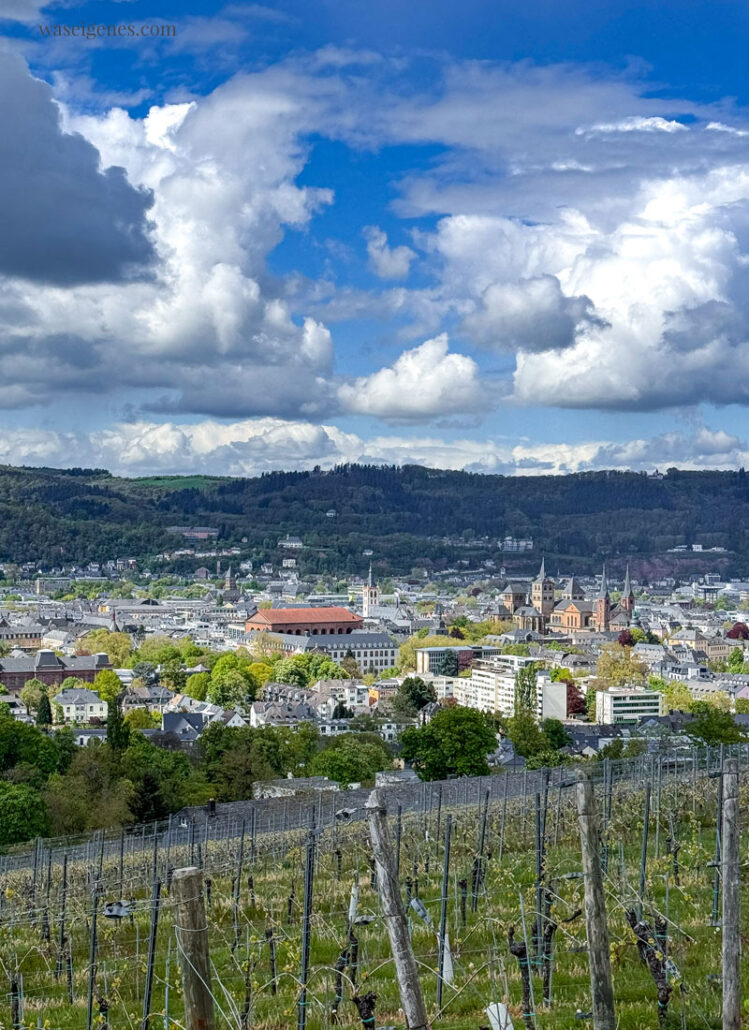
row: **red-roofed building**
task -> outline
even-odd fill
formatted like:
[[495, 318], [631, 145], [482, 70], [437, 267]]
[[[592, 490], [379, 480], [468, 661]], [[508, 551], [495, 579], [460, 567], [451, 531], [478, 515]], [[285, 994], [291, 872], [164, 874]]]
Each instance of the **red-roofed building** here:
[[298, 635], [347, 634], [362, 628], [364, 621], [362, 617], [342, 607], [312, 607], [308, 608], [266, 609], [258, 610], [246, 623], [246, 631], [262, 631]]

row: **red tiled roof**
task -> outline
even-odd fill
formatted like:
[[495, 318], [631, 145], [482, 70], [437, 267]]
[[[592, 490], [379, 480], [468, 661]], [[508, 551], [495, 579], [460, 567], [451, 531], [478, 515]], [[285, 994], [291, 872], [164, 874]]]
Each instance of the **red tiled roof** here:
[[312, 608], [262, 609], [257, 611], [248, 621], [254, 621], [260, 619], [264, 622], [278, 624], [349, 622], [359, 622], [363, 621], [361, 617], [342, 607], [330, 607], [322, 608], [314, 607]]

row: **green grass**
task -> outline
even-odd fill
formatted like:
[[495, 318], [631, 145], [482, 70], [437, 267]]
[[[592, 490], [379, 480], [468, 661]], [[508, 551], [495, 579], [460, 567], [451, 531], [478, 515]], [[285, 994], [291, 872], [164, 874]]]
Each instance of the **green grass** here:
[[[529, 936], [535, 908], [534, 816], [532, 806], [514, 802], [507, 809], [502, 860], [498, 857], [503, 802], [492, 803], [487, 838], [487, 875], [476, 913], [472, 913], [469, 893], [466, 925], [461, 922], [459, 879], [471, 879], [477, 833], [476, 807], [455, 808], [447, 927], [454, 955], [455, 988], [445, 985], [442, 1016], [436, 1018], [437, 936], [412, 912], [413, 942], [431, 1020], [445, 1030], [472, 1030], [488, 1022], [483, 1010], [491, 1000], [508, 1000], [516, 1028], [522, 1027], [520, 971], [506, 944], [509, 925], [521, 931], [521, 897]], [[230, 1013], [243, 1007], [248, 959], [252, 1000], [249, 1026], [270, 1030], [296, 1025], [304, 851], [302, 833], [260, 838], [254, 865], [245, 860], [240, 893], [238, 948], [233, 949], [232, 877], [237, 863], [237, 841], [210, 842], [204, 858], [212, 895], [208, 918], [215, 995], [220, 1008], [219, 1025], [240, 1025]], [[657, 812], [651, 820], [645, 916], [656, 910], [670, 918], [669, 952], [679, 971], [666, 1026], [699, 1030], [720, 1026], [720, 930], [710, 925], [714, 870], [707, 868], [714, 846], [715, 781], [710, 781], [694, 796], [690, 785], [670, 783], [662, 793], [658, 856], [655, 851]], [[10, 1027], [9, 976], [17, 968], [23, 975], [26, 1025], [69, 1029], [85, 1027], [88, 978], [91, 868], [82, 863], [69, 866], [68, 918], [73, 948], [74, 1005], [68, 1005], [66, 978], [55, 979], [61, 867], [55, 864], [50, 887], [51, 941], [41, 939], [46, 887], [43, 874], [37, 888], [37, 913], [31, 909], [31, 874], [10, 873], [0, 881], [3, 899], [0, 915], [0, 1027]], [[330, 1027], [334, 963], [344, 942], [351, 886], [358, 875], [360, 890], [359, 913], [375, 916], [373, 923], [356, 928], [360, 941], [359, 990], [377, 993], [376, 1025], [405, 1026], [377, 892], [370, 883], [366, 826], [357, 824], [320, 838], [314, 888], [308, 1028], [318, 1030]], [[611, 847], [606, 885], [615, 994], [620, 1030], [657, 1027], [655, 987], [640, 959], [624, 912], [636, 902], [642, 822], [642, 794], [623, 789], [615, 793], [610, 830]], [[151, 851], [147, 848], [126, 858], [124, 895], [136, 897], [136, 920], [114, 923], [99, 917], [97, 993], [108, 1000], [111, 1027], [135, 1027], [140, 1025], [148, 939]], [[576, 1010], [591, 1010], [584, 917], [559, 929], [555, 944], [552, 1008], [541, 1006], [541, 976], [533, 978], [538, 1030], [571, 1030], [589, 1025], [575, 1018]], [[561, 806], [558, 824], [555, 795], [549, 802], [547, 871], [558, 899], [554, 915], [563, 918], [583, 904], [576, 819], [570, 798]], [[400, 873], [405, 895], [407, 877], [418, 878], [418, 891], [436, 926], [439, 920], [443, 849], [432, 812], [427, 818], [428, 840], [421, 817], [404, 819]], [[173, 930], [174, 908], [165, 889], [160, 916], [151, 1026], [163, 1027], [169, 942], [169, 1018], [177, 1026], [184, 1018]], [[681, 886], [675, 885], [671, 858], [664, 853], [670, 814], [677, 819]], [[270, 993], [266, 927], [271, 927], [277, 939], [278, 995]], [[103, 869], [104, 901], [117, 897], [118, 864], [106, 861]], [[338, 1026], [361, 1027], [347, 984]], [[170, 856], [177, 866], [190, 864], [187, 847]], [[296, 893], [290, 922], [286, 914], [292, 886]], [[335, 847], [342, 851], [342, 873], [338, 877]], [[255, 900], [251, 901], [247, 875], [253, 875]]]

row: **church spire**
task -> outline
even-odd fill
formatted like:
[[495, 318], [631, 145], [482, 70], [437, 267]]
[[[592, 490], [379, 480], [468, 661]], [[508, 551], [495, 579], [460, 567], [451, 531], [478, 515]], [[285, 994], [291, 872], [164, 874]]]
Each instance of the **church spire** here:
[[607, 580], [605, 563], [604, 562], [603, 567], [600, 591], [599, 598], [604, 599], [609, 598], [609, 592]]
[[368, 586], [371, 587], [373, 586], [373, 578], [372, 565], [371, 561], [369, 565], [368, 582]]
[[632, 589], [630, 579], [630, 575], [629, 564], [627, 564], [623, 592], [622, 596], [626, 598], [632, 596]]
[[545, 580], [546, 576], [545, 569], [545, 556], [542, 556], [541, 566], [539, 572], [537, 579], [541, 581]]

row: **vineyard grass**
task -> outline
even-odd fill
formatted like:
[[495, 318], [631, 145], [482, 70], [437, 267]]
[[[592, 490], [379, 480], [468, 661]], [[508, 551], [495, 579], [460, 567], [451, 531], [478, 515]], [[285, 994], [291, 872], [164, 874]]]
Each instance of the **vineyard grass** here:
[[[439, 924], [445, 810], [438, 840], [435, 814], [404, 816], [399, 877], [405, 895], [407, 878], [418, 879], [418, 894], [435, 924], [430, 928], [410, 909], [413, 942], [428, 1010], [435, 1028], [461, 1030], [488, 1025], [485, 1007], [494, 1000], [507, 1002], [516, 1028], [523, 1027], [519, 966], [508, 950], [507, 932], [510, 925], [522, 936], [521, 897], [529, 941], [536, 907], [533, 800], [509, 803], [503, 820], [501, 801], [491, 803], [486, 834], [486, 874], [475, 913], [471, 911], [471, 879], [480, 815], [475, 806], [455, 808], [447, 925], [454, 965], [454, 986], [444, 985], [442, 1014], [436, 1010], [437, 928]], [[254, 863], [246, 841], [235, 940], [233, 896], [239, 841], [211, 841], [202, 856], [212, 897], [207, 911], [218, 1025], [240, 1027], [249, 966], [250, 1007], [247, 1027], [276, 1030], [297, 1025], [305, 834], [295, 832], [258, 839]], [[660, 809], [651, 816], [644, 915], [651, 920], [655, 912], [669, 916], [669, 955], [678, 969], [665, 1026], [693, 1030], [720, 1027], [720, 928], [712, 925], [715, 781], [701, 783], [696, 795], [690, 785], [674, 781], [664, 786]], [[0, 1028], [11, 1028], [10, 980], [16, 971], [22, 975], [24, 1026], [82, 1030], [86, 1024], [93, 867], [70, 862], [67, 915], [72, 951], [74, 1003], [69, 1005], [65, 972], [56, 980], [61, 884], [59, 862], [53, 866], [49, 889], [50, 941], [42, 939], [47, 884], [40, 873], [33, 907], [30, 873], [7, 873], [0, 881], [0, 978]], [[360, 942], [358, 990], [376, 992], [376, 1026], [405, 1027], [377, 890], [371, 884], [366, 824], [357, 823], [321, 834], [317, 840], [307, 1017], [308, 1030], [330, 1028], [334, 986], [333, 966], [345, 942], [350, 889], [358, 876], [360, 914], [374, 921], [355, 927]], [[643, 820], [643, 791], [617, 788], [607, 834], [609, 861], [605, 883], [617, 1017], [620, 1030], [658, 1027], [655, 986], [640, 959], [625, 912], [636, 905]], [[101, 902], [134, 897], [134, 920], [108, 921], [99, 908], [97, 968], [93, 1025], [134, 1029], [141, 1024], [150, 920], [151, 853], [147, 848], [126, 858], [124, 890], [119, 891], [117, 862], [104, 862], [101, 881]], [[591, 1009], [584, 916], [560, 925], [555, 938], [552, 1007], [543, 1007], [540, 971], [534, 970], [535, 1026], [542, 1030], [572, 1030], [591, 1024], [578, 1017]], [[546, 872], [558, 900], [552, 914], [560, 921], [583, 907], [581, 865], [573, 791], [560, 801], [549, 797]], [[151, 1030], [183, 1026], [181, 985], [174, 931], [175, 912], [165, 884], [160, 906], [150, 1024]], [[362, 1027], [346, 980], [337, 1026]], [[278, 993], [271, 994], [267, 927], [277, 939]], [[671, 825], [678, 829], [680, 884], [676, 885], [672, 856], [665, 852]], [[462, 925], [459, 880], [468, 879], [467, 919]], [[188, 850], [182, 846], [170, 855], [173, 866], [189, 865]], [[746, 887], [742, 876], [742, 935], [747, 929]], [[742, 874], [745, 869], [749, 832], [742, 839]], [[99, 997], [109, 1006], [107, 1016], [100, 1014]], [[294, 895], [290, 920], [287, 911], [292, 888]], [[742, 812], [749, 799], [742, 787]], [[247, 883], [253, 877], [254, 905]], [[501, 861], [498, 847], [504, 820]], [[341, 852], [341, 876], [335, 849]]]

